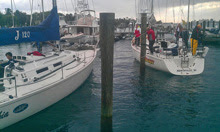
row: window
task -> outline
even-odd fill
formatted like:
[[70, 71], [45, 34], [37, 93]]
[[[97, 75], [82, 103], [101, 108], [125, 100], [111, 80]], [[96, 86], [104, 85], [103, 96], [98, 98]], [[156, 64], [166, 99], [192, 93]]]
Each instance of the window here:
[[63, 62], [59, 62], [52, 65], [55, 67], [56, 67], [63, 64], [61, 63]]
[[25, 58], [23, 55], [22, 60], [26, 60], [26, 56]]
[[41, 69], [40, 69], [35, 72], [38, 74], [39, 74], [48, 70], [48, 67], [46, 67]]
[[21, 56], [17, 56], [17, 59], [21, 59]]

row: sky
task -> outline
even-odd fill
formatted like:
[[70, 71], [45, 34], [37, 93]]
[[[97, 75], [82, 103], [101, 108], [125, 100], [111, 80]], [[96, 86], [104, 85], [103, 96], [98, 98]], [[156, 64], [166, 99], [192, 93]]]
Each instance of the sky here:
[[[161, 20], [164, 22], [178, 22], [182, 20], [187, 20], [188, 2], [188, 0], [154, 0], [154, 13], [157, 20]], [[98, 17], [100, 12], [113, 12], [116, 14], [116, 18], [122, 18], [127, 17], [132, 18], [136, 18], [136, 12], [137, 6], [135, 6], [138, 0], [88, 0], [91, 9], [95, 9]], [[220, 20], [220, 0], [189, 0], [191, 1], [190, 10], [190, 20], [209, 19], [213, 18], [215, 20]], [[59, 12], [66, 13], [74, 13], [75, 0], [62, 0], [57, 0], [58, 10]], [[30, 5], [29, 0], [14, 0], [15, 5], [14, 8], [20, 10], [24, 12], [30, 13]], [[5, 8], [10, 8], [11, 6], [11, 0], [0, 0], [0, 11], [3, 12]], [[33, 10], [39, 12], [41, 9], [41, 0], [32, 0], [34, 1], [33, 6]], [[44, 0], [44, 7], [46, 11], [51, 9], [52, 7], [52, 0]], [[144, 6], [148, 7], [151, 5], [150, 2], [152, 0], [141, 0], [146, 2], [146, 6], [144, 3]]]

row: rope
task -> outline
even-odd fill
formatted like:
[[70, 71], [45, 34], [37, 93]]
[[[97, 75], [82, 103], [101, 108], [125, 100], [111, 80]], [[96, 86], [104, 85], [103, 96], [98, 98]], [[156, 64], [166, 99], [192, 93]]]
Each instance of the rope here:
[[16, 5], [14, 0], [13, 1], [13, 5], [14, 3], [15, 12], [17, 10]]
[[74, 10], [75, 8], [75, 7], [72, 0], [71, 1], [71, 3]]
[[93, 10], [95, 10], [94, 1], [92, 0]]
[[173, 14], [174, 24], [175, 22], [175, 13], [174, 4], [174, 0], [172, 1], [173, 3]]
[[161, 17], [160, 9], [160, 5], [159, 0], [158, 1], [158, 6], [159, 12], [160, 20], [162, 20]]
[[66, 6], [66, 10], [68, 13], [67, 3], [66, 5], [66, 0], [64, 0], [65, 8]]
[[167, 12], [168, 0], [166, 0], [166, 13], [165, 18], [165, 22], [167, 22]]

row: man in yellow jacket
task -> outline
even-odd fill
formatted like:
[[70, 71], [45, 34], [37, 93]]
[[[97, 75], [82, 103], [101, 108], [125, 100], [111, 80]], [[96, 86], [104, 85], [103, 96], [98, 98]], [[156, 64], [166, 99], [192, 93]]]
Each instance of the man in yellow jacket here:
[[196, 54], [197, 46], [198, 48], [198, 43], [201, 42], [202, 34], [201, 33], [201, 29], [202, 27], [199, 23], [193, 30], [191, 38], [191, 45], [192, 55], [195, 55]]

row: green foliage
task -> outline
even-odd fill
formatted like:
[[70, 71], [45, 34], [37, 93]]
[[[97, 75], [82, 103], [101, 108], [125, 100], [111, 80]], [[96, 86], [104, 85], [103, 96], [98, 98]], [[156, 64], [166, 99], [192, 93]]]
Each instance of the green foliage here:
[[[15, 25], [15, 27], [29, 26], [30, 24], [30, 15], [24, 12], [22, 12], [18, 10], [17, 9], [14, 13]], [[10, 8], [6, 8], [5, 10], [5, 14], [4, 14], [0, 12], [0, 26], [3, 27], [12, 27], [12, 12]], [[115, 27], [127, 27], [131, 22], [135, 22], [136, 21], [130, 18], [118, 18], [120, 19], [115, 19]], [[36, 25], [40, 24], [43, 20], [43, 14], [41, 13], [33, 13], [32, 25]], [[65, 15], [61, 13], [59, 13], [59, 16], [65, 16], [65, 21], [74, 21], [75, 19], [74, 15], [72, 14], [67, 14]], [[50, 13], [50, 11], [48, 11], [44, 13], [45, 15], [45, 19]]]
[[[15, 25], [15, 27], [19, 27], [28, 26], [30, 25], [30, 15], [24, 12], [22, 12], [18, 10], [17, 9], [14, 13]], [[12, 12], [10, 8], [6, 8], [5, 10], [5, 14], [4, 14], [0, 12], [0, 26], [3, 27], [12, 27], [13, 23], [12, 25]], [[32, 25], [36, 25], [40, 24], [43, 20], [43, 14], [41, 13], [33, 13], [32, 20]], [[59, 16], [65, 16], [65, 20], [68, 21], [72, 21], [74, 20], [74, 16], [71, 14], [63, 15], [65, 14], [59, 13]], [[50, 13], [50, 11], [48, 11], [44, 13], [45, 15], [45, 20], [46, 18]]]
[[134, 22], [135, 24], [136, 20], [129, 18], [117, 18], [119, 19], [115, 19], [115, 27], [118, 28], [124, 28], [128, 27], [128, 25], [132, 22]]

